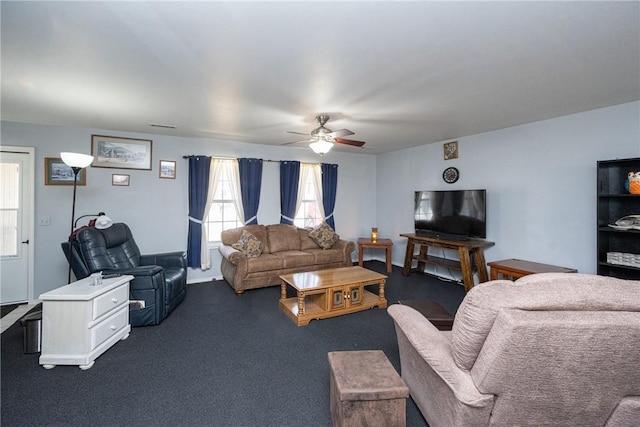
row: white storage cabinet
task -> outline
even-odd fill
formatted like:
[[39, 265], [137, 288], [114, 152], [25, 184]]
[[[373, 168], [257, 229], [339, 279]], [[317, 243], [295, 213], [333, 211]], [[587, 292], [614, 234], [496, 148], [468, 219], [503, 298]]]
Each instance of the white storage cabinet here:
[[59, 365], [77, 365], [84, 370], [91, 368], [98, 357], [118, 341], [128, 338], [131, 328], [129, 321], [129, 284], [134, 276], [124, 275], [119, 277], [103, 280], [102, 285], [91, 285], [91, 278], [86, 278], [42, 294], [40, 298], [43, 304], [42, 315], [42, 343], [39, 363], [47, 370]]

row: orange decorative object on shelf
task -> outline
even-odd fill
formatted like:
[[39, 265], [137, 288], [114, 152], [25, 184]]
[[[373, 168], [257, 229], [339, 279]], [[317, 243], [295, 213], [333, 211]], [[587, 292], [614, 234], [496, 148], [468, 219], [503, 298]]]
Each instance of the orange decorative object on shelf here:
[[629, 172], [628, 176], [629, 184], [629, 193], [634, 194], [640, 194], [640, 171], [638, 172]]

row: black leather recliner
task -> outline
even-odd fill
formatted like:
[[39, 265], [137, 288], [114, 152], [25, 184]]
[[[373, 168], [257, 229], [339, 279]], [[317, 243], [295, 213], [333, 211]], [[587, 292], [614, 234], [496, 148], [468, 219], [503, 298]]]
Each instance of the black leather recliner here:
[[116, 223], [106, 229], [98, 229], [94, 227], [87, 227], [78, 231], [71, 244], [67, 242], [62, 243], [63, 250], [77, 279], [82, 279], [95, 272], [128, 274], [135, 276], [130, 285], [130, 300], [143, 300], [146, 308], [130, 310], [130, 322], [132, 326], [158, 325], [184, 300], [186, 293], [186, 277], [187, 273], [186, 254], [182, 252], [146, 255], [141, 255], [137, 245], [128, 226], [123, 223]]

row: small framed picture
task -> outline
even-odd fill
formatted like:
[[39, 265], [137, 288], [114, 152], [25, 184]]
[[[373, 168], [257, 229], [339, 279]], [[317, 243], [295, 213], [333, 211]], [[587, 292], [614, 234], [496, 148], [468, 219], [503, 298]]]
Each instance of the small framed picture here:
[[456, 141], [455, 141], [443, 144], [444, 152], [444, 160], [447, 160], [454, 159], [458, 158], [458, 142]]
[[[74, 185], [75, 176], [72, 168], [64, 163], [61, 158], [45, 157], [45, 185]], [[77, 186], [86, 186], [86, 169], [81, 169], [78, 174], [77, 179]]]
[[176, 179], [176, 161], [160, 160], [159, 169], [159, 178], [164, 179]]
[[112, 174], [112, 185], [115, 186], [129, 186], [130, 184], [130, 175], [126, 174]]

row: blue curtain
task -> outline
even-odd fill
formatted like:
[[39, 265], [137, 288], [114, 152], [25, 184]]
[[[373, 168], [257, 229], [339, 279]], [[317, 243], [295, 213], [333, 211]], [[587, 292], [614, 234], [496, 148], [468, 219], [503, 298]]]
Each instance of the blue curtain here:
[[281, 209], [281, 216], [280, 223], [289, 224], [293, 224], [293, 220], [295, 216], [295, 212], [300, 172], [300, 162], [296, 161], [280, 161], [280, 187]]
[[261, 189], [262, 169], [263, 163], [263, 159], [247, 158], [238, 158], [241, 193], [245, 221], [245, 225], [254, 224], [258, 224], [257, 215]]
[[338, 164], [326, 164], [322, 163], [321, 166], [323, 200], [323, 206], [325, 214], [325, 222], [335, 230], [334, 211], [337, 189], [337, 180]]
[[202, 221], [204, 217], [205, 212], [208, 188], [211, 161], [210, 157], [204, 156], [189, 156], [189, 222], [188, 243], [187, 262], [189, 267], [194, 267], [199, 268], [201, 264]]

